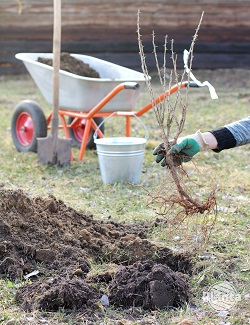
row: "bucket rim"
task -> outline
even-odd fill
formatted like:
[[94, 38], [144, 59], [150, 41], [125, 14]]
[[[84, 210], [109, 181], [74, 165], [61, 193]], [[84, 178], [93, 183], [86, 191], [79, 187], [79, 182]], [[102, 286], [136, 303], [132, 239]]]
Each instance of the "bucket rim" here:
[[140, 137], [106, 137], [102, 138], [94, 139], [94, 141], [98, 146], [98, 144], [103, 145], [111, 145], [115, 146], [120, 145], [118, 146], [127, 145], [146, 144], [147, 140], [146, 138]]

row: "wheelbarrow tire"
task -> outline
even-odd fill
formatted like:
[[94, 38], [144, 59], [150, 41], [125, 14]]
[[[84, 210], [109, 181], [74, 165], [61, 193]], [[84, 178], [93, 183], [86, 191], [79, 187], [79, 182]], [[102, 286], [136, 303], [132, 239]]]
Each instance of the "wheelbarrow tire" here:
[[37, 152], [37, 138], [42, 138], [47, 136], [47, 124], [45, 116], [42, 110], [35, 101], [28, 100], [24, 100], [15, 107], [11, 122], [11, 133], [13, 142], [16, 148], [20, 152]]
[[[69, 133], [70, 137], [72, 140], [72, 146], [79, 148], [81, 148], [82, 138], [83, 138], [84, 128], [85, 124], [83, 122], [82, 125], [76, 128], [69, 128]], [[94, 130], [91, 128], [90, 134], [88, 139], [87, 142], [87, 148], [90, 149], [95, 149], [96, 147], [93, 137], [94, 133]], [[99, 124], [104, 121], [102, 117], [101, 117], [94, 118], [94, 120], [97, 125], [101, 125]], [[69, 117], [68, 120], [68, 124], [71, 124], [74, 119], [73, 117]], [[100, 126], [100, 130], [104, 133], [104, 123]], [[84, 118], [82, 121], [84, 122]]]

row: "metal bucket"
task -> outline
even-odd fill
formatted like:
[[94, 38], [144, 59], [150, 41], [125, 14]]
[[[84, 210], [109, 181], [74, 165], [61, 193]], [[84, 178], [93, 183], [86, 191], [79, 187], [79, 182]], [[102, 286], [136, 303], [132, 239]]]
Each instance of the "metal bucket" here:
[[[116, 182], [121, 182], [123, 183], [128, 182], [134, 184], [140, 183], [145, 147], [148, 138], [148, 134], [147, 130], [145, 126], [139, 118], [135, 116], [142, 124], [144, 126], [146, 133], [146, 138], [130, 137], [113, 137], [101, 138], [97, 139], [97, 131], [95, 132], [94, 137], [94, 141], [96, 145], [98, 157], [101, 173], [102, 179], [104, 184], [112, 184]], [[100, 127], [105, 120], [98, 126]]]

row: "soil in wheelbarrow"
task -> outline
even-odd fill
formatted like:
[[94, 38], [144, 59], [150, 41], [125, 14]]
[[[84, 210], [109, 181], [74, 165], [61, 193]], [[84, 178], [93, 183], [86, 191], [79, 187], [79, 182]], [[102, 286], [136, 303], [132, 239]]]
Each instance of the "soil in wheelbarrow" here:
[[[136, 305], [144, 310], [153, 310], [157, 308], [180, 307], [191, 298], [188, 280], [192, 271], [192, 260], [190, 255], [173, 253], [168, 247], [158, 247], [146, 239], [147, 233], [157, 225], [148, 223], [140, 224], [130, 224], [114, 222], [110, 219], [106, 221], [96, 220], [93, 215], [78, 211], [52, 196], [44, 198], [27, 196], [22, 190], [10, 190], [0, 189], [0, 277], [22, 280], [23, 284], [17, 291], [15, 296], [20, 308], [28, 311], [41, 310], [52, 312], [62, 308], [66, 311], [75, 312], [83, 311], [88, 319], [92, 319], [102, 312], [101, 303], [103, 298], [106, 304], [126, 309]], [[98, 265], [107, 266], [105, 271], [97, 271]]]
[[[69, 53], [63, 52], [60, 56], [60, 69], [74, 74], [86, 77], [93, 78], [100, 78], [100, 76], [98, 72], [92, 68], [86, 63], [71, 56]], [[53, 66], [53, 59], [46, 58], [42, 57], [39, 57], [37, 61], [41, 63]]]

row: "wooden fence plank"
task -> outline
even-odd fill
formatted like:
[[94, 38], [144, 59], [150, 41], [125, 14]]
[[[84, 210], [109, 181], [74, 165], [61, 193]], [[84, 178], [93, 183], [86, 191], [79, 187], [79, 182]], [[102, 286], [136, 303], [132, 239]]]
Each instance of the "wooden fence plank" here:
[[[140, 70], [140, 59], [138, 54], [137, 33], [137, 10], [141, 9], [140, 20], [141, 32], [150, 67], [154, 66], [152, 53], [152, 31], [155, 31], [159, 54], [163, 48], [164, 37], [168, 35], [169, 40], [174, 39], [174, 47], [178, 55], [181, 64], [183, 49], [188, 49], [202, 12], [205, 12], [195, 49], [194, 68], [235, 68], [239, 67], [249, 69], [250, 65], [249, 55], [250, 51], [250, 7], [248, 1], [232, 0], [167, 0], [109, 0], [105, 1], [93, 0], [63, 0], [62, 5], [62, 50], [67, 52], [94, 55], [124, 66]], [[53, 2], [49, 0], [35, 0], [23, 1], [22, 13], [18, 15], [18, 7], [16, 1], [1, 0], [0, 5], [0, 74], [19, 73], [24, 73], [25, 69], [22, 63], [15, 59], [15, 54], [19, 52], [51, 52], [53, 35]]]

